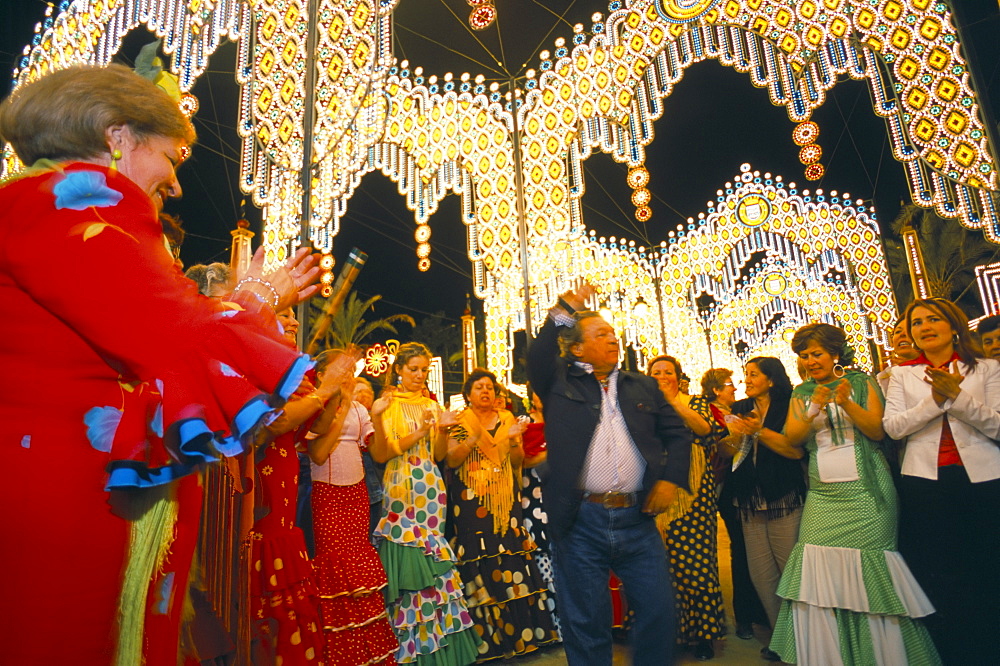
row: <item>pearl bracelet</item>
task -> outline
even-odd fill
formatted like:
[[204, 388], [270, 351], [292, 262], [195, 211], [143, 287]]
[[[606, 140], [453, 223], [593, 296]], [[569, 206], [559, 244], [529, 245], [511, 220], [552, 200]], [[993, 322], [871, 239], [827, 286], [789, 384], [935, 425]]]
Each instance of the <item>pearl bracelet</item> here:
[[242, 286], [246, 283], [254, 283], [262, 285], [268, 289], [271, 293], [273, 301], [272, 302], [272, 307], [277, 307], [280, 300], [278, 293], [271, 283], [265, 280], [252, 276], [248, 276], [241, 279], [235, 286], [234, 291], [239, 291]]

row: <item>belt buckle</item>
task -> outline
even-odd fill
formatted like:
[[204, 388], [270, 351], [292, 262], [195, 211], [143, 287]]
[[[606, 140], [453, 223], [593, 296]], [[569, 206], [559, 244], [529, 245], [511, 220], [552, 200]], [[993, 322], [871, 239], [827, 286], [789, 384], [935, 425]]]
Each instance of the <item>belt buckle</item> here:
[[616, 500], [620, 497], [620, 494], [612, 492], [607, 492], [603, 494], [601, 500], [601, 504], [604, 508], [608, 509], [613, 508], [617, 508], [616, 504]]

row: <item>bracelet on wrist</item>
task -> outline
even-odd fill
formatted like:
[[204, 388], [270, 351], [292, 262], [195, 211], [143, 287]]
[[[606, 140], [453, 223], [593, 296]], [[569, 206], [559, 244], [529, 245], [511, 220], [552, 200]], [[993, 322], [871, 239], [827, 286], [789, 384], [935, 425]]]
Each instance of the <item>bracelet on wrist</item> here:
[[318, 402], [321, 409], [325, 408], [327, 400], [325, 400], [316, 393], [314, 392], [306, 395], [306, 397], [314, 399]]
[[260, 284], [270, 291], [272, 299], [271, 305], [276, 308], [280, 301], [279, 295], [271, 283], [263, 279], [252, 276], [248, 276], [241, 279], [235, 286], [234, 291], [238, 291], [247, 283]]

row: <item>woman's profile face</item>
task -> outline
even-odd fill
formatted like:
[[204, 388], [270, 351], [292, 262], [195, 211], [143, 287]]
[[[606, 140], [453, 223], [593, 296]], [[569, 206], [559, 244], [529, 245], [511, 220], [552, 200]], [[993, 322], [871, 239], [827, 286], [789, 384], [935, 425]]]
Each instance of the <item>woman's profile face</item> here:
[[296, 318], [292, 307], [284, 310], [276, 315], [277, 319], [283, 330], [283, 336], [294, 344], [296, 340], [297, 331], [299, 327], [299, 323]]
[[429, 360], [423, 356], [416, 356], [409, 359], [401, 365], [397, 366], [397, 372], [400, 380], [401, 390], [409, 392], [419, 392], [424, 388], [429, 371]]
[[746, 395], [750, 398], [757, 398], [768, 394], [770, 389], [773, 385], [770, 379], [764, 374], [756, 363], [748, 363], [745, 368], [745, 373]]
[[726, 407], [730, 407], [736, 400], [736, 390], [735, 383], [731, 375], [725, 379], [721, 388], [714, 389], [716, 397], [716, 401]]
[[175, 170], [183, 160], [187, 149], [186, 143], [183, 139], [160, 136], [152, 136], [140, 142], [131, 131], [125, 128], [118, 141], [113, 141], [111, 147], [121, 151], [122, 157], [118, 159], [116, 168], [138, 186], [150, 197], [157, 211], [161, 211], [167, 198], [181, 196], [182, 191]]

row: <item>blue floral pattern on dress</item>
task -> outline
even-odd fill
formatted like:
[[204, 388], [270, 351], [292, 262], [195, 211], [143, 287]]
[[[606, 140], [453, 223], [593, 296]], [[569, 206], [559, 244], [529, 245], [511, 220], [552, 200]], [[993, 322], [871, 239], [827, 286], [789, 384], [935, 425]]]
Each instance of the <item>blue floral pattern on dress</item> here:
[[108, 406], [91, 408], [84, 416], [83, 422], [87, 427], [87, 436], [93, 448], [103, 452], [110, 452], [116, 431], [123, 414], [118, 408]]
[[56, 196], [56, 209], [84, 210], [90, 207], [105, 207], [117, 205], [123, 199], [123, 194], [107, 186], [105, 174], [99, 172], [91, 171], [74, 171], [66, 174], [64, 178], [54, 186], [53, 191]]

